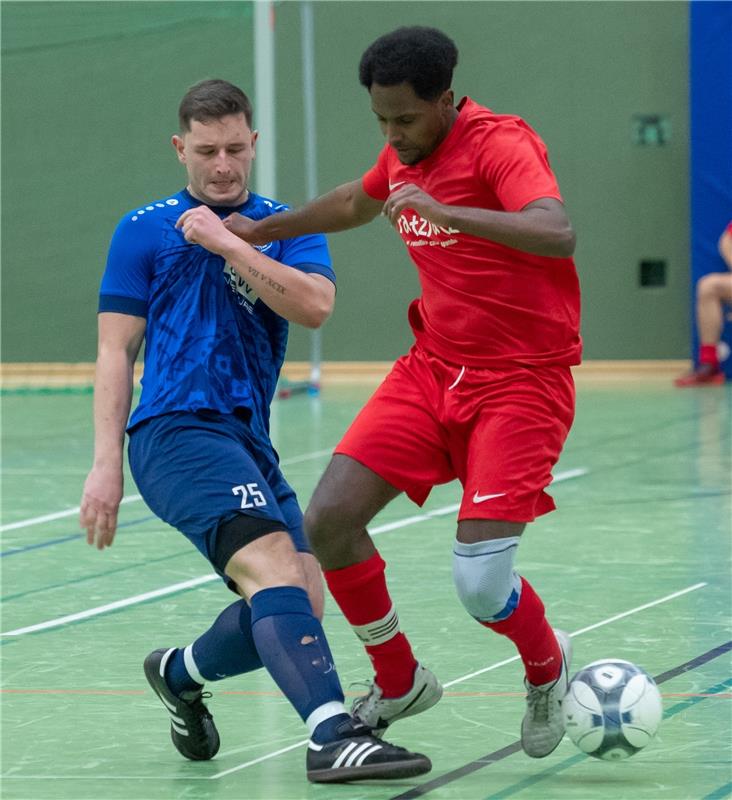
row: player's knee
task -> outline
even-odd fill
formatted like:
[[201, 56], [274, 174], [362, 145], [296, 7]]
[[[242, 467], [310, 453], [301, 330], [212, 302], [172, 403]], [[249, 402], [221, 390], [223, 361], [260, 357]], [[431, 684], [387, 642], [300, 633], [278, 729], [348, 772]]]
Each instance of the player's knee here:
[[712, 300], [721, 298], [724, 281], [719, 279], [726, 277], [715, 273], [711, 273], [700, 278], [697, 284], [697, 297], [701, 300]]
[[453, 578], [458, 596], [468, 613], [480, 622], [496, 622], [508, 617], [516, 607], [520, 595], [521, 579], [514, 570], [513, 565], [519, 536], [467, 544], [456, 541], [454, 545], [453, 558]]
[[308, 593], [313, 611], [313, 615], [322, 622], [324, 611], [324, 584], [321, 569], [315, 557], [309, 553], [300, 553], [299, 557]]
[[212, 564], [222, 573], [226, 572], [227, 565], [237, 553], [253, 542], [272, 533], [283, 530], [283, 523], [279, 521], [254, 517], [241, 513], [220, 524], [216, 532], [210, 557]]
[[311, 545], [316, 552], [333, 536], [338, 534], [338, 529], [343, 526], [342, 515], [337, 501], [319, 497], [315, 494], [305, 512], [303, 522], [303, 528]]
[[249, 598], [259, 590], [273, 586], [291, 585], [305, 588], [305, 580], [302, 565], [289, 534], [284, 530], [282, 521], [256, 518], [241, 514], [219, 526], [211, 555], [212, 564], [234, 584], [239, 594]]

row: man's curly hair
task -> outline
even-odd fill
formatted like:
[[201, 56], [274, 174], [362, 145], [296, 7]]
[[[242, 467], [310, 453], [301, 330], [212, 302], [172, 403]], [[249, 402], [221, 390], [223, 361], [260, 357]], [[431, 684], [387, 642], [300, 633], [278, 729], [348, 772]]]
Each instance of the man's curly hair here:
[[392, 86], [408, 82], [420, 99], [432, 101], [451, 86], [453, 70], [458, 60], [458, 51], [453, 41], [443, 33], [435, 28], [419, 26], [402, 27], [380, 37], [369, 46], [363, 54], [359, 66], [359, 80], [369, 91], [374, 83], [384, 86]]

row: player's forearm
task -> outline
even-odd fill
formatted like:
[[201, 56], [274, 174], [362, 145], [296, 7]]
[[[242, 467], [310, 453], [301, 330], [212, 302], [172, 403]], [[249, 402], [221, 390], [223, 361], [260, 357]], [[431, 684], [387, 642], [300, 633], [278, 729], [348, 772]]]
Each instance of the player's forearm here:
[[460, 232], [491, 240], [509, 247], [538, 255], [563, 258], [572, 256], [575, 248], [575, 236], [569, 221], [541, 208], [528, 208], [518, 212], [501, 212], [477, 208], [442, 206], [444, 210], [441, 225], [459, 230]]
[[367, 223], [377, 216], [381, 208], [381, 204], [365, 196], [360, 186], [360, 180], [342, 185], [297, 209], [272, 215], [257, 223], [258, 232], [270, 240], [284, 239], [306, 234], [337, 232], [360, 226]]
[[309, 274], [276, 261], [234, 237], [231, 244], [221, 253], [238, 274], [242, 277], [264, 303], [275, 312], [289, 321], [311, 328], [317, 328], [324, 323], [332, 311], [335, 289], [332, 282], [322, 276]]
[[122, 469], [123, 451], [125, 430], [131, 406], [134, 360], [123, 350], [100, 348], [96, 366], [94, 397], [94, 424], [95, 428], [94, 461], [95, 465]]

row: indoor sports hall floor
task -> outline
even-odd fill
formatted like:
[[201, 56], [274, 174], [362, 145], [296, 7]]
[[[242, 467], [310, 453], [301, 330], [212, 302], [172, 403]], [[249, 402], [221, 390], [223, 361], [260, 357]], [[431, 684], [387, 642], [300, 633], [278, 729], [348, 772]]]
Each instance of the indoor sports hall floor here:
[[[620, 764], [584, 757], [566, 738], [552, 755], [538, 762], [522, 755], [516, 741], [523, 709], [522, 675], [511, 644], [482, 630], [463, 612], [450, 583], [457, 485], [436, 488], [422, 511], [400, 498], [377, 519], [372, 531], [386, 560], [395, 602], [419, 658], [436, 672], [446, 687], [444, 699], [428, 713], [398, 723], [389, 733], [396, 742], [431, 755], [433, 773], [416, 780], [332, 786], [308, 785], [304, 773], [305, 728], [263, 671], [213, 685], [210, 704], [222, 737], [221, 751], [211, 763], [191, 763], [180, 757], [169, 742], [167, 715], [144, 681], [141, 660], [155, 647], [188, 644], [233, 598], [181, 536], [152, 517], [128, 478], [115, 547], [102, 553], [88, 547], [78, 532], [75, 509], [92, 453], [90, 393], [6, 393], [2, 398], [4, 480], [2, 490], [2, 797], [8, 800], [326, 800], [391, 800], [424, 797], [434, 800], [544, 799], [548, 800], [667, 800], [724, 798], [732, 795], [730, 683], [730, 405], [732, 386], [677, 390], [666, 379], [626, 385], [622, 382], [580, 383], [577, 421], [555, 475], [553, 493], [560, 508], [529, 528], [519, 554], [519, 567], [542, 593], [552, 622], [574, 634], [574, 669], [602, 657], [620, 657], [640, 664], [659, 681], [666, 714], [657, 738], [643, 752]], [[305, 503], [334, 445], [371, 388], [337, 385], [316, 398], [300, 395], [274, 404], [274, 437], [288, 477]], [[370, 676], [369, 662], [331, 600], [324, 620], [346, 693], [352, 698]]]

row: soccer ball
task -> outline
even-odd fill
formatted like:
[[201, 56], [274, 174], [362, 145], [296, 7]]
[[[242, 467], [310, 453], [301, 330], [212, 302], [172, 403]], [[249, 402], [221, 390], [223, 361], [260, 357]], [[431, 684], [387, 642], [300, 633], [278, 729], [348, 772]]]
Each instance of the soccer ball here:
[[571, 679], [567, 693], [562, 702], [562, 710], [567, 734], [577, 747], [587, 754], [600, 759], [615, 761], [630, 757], [647, 745], [658, 729], [662, 716], [662, 704], [660, 694], [654, 681], [644, 670], [630, 662], [618, 659], [604, 659], [591, 663], [582, 669]]

